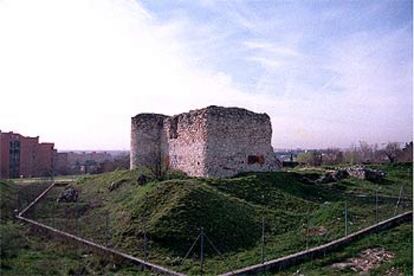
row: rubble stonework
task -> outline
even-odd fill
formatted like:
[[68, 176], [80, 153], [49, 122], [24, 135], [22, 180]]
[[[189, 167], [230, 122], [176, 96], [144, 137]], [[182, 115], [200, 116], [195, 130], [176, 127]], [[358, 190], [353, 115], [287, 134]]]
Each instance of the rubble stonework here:
[[139, 114], [132, 118], [131, 129], [131, 169], [140, 166], [161, 166], [182, 171], [191, 176], [216, 177], [232, 176], [240, 172], [259, 171], [273, 171], [279, 169], [271, 144], [272, 131], [270, 119], [267, 114], [260, 114], [239, 108], [228, 108], [212, 106], [203, 109], [195, 110], [170, 117], [158, 114]]
[[380, 170], [376, 170], [364, 167], [350, 167], [346, 168], [341, 168], [334, 170], [326, 172], [325, 174], [315, 181], [315, 183], [327, 183], [336, 182], [346, 178], [349, 176], [362, 180], [366, 180], [374, 182], [380, 182], [384, 178], [386, 174]]
[[384, 172], [380, 170], [376, 170], [364, 167], [349, 167], [351, 168], [347, 168], [347, 171], [350, 176], [363, 180], [366, 180], [374, 182], [378, 182], [382, 180], [385, 176]]

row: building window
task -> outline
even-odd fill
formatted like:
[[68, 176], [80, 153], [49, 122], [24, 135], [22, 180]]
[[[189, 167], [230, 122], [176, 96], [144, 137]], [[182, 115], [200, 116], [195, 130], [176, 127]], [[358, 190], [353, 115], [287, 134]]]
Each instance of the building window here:
[[264, 164], [265, 160], [263, 155], [249, 155], [247, 161], [249, 165], [256, 164], [260, 164], [260, 165]]

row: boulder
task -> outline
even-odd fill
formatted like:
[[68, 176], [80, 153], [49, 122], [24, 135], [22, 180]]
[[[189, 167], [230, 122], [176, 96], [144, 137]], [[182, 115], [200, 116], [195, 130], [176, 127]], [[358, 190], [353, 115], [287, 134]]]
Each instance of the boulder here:
[[79, 193], [77, 190], [72, 187], [68, 187], [60, 194], [57, 200], [58, 204], [60, 202], [77, 202], [79, 194]]
[[122, 180], [112, 182], [108, 187], [108, 189], [111, 193], [114, 190], [118, 189], [123, 183], [127, 181], [126, 179], [120, 179]]

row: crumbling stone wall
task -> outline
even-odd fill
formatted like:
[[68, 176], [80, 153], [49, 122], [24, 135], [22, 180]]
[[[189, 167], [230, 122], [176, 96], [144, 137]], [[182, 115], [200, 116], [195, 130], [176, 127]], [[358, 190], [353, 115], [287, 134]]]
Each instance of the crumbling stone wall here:
[[272, 129], [270, 119], [267, 114], [258, 114], [245, 109], [235, 108], [222, 108], [216, 107], [207, 109], [207, 128], [208, 136], [207, 140], [206, 167], [206, 176], [231, 176], [241, 172], [246, 172], [253, 171], [260, 172], [277, 170], [276, 158], [271, 145]]
[[240, 108], [227, 108], [210, 106], [203, 109], [195, 110], [170, 117], [158, 114], [140, 114], [132, 118], [131, 139], [131, 168], [138, 166], [153, 166], [159, 164], [168, 168], [180, 170], [192, 176], [222, 177], [231, 176], [241, 172], [256, 171], [271, 171], [279, 169], [271, 145], [272, 130], [269, 116], [265, 114], [259, 114]]
[[207, 140], [206, 120], [205, 113], [194, 111], [170, 117], [164, 120], [164, 125], [163, 130], [165, 134], [163, 137], [162, 148], [162, 153], [164, 165], [170, 168], [182, 171], [192, 176], [205, 176], [206, 138]]
[[163, 123], [166, 116], [158, 114], [154, 114], [142, 113], [132, 118], [131, 131], [131, 139], [130, 162], [130, 167], [133, 168], [137, 166], [153, 166], [158, 165], [161, 161], [161, 143], [163, 132]]

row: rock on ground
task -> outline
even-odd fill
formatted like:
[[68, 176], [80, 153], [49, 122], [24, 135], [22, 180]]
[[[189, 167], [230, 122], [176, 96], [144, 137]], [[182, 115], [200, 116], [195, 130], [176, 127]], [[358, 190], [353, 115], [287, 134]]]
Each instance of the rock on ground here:
[[339, 170], [331, 171], [330, 171], [326, 173], [317, 180], [316, 179], [316, 183], [325, 183], [336, 182], [348, 177], [349, 174], [348, 174], [347, 170], [343, 169], [337, 169]]
[[379, 170], [372, 169], [364, 167], [351, 167], [346, 169], [346, 170], [350, 176], [363, 180], [366, 180], [374, 182], [378, 182], [382, 180], [385, 176], [386, 175], [383, 171]]
[[78, 200], [79, 192], [75, 189], [72, 187], [68, 187], [61, 193], [57, 200], [57, 202], [75, 202]]
[[118, 189], [125, 181], [126, 183], [126, 180], [124, 179], [120, 179], [122, 180], [112, 182], [108, 187], [108, 189], [111, 193], [114, 190]]
[[331, 266], [332, 268], [341, 270], [346, 269], [350, 269], [355, 272], [367, 272], [378, 267], [382, 263], [390, 260], [394, 258], [394, 253], [387, 251], [383, 248], [374, 248], [372, 249], [367, 249], [361, 252], [358, 256], [354, 258], [350, 258], [343, 262], [336, 263]]

